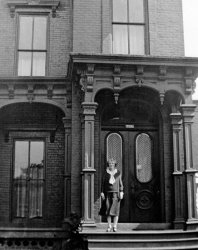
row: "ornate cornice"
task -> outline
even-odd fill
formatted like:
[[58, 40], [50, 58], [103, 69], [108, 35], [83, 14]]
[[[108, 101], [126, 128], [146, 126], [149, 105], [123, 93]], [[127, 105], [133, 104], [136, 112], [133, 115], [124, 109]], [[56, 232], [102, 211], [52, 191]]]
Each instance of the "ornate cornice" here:
[[60, 1], [56, 0], [8, 0], [7, 3], [10, 9], [10, 13], [11, 17], [13, 17], [15, 16], [15, 12], [17, 8], [23, 8], [27, 9], [38, 8], [44, 8], [51, 9], [52, 13], [52, 17], [56, 17], [56, 11], [60, 3]]
[[181, 67], [198, 67], [198, 58], [192, 57], [179, 57], [151, 56], [147, 55], [141, 56], [126, 55], [98, 54], [88, 54], [72, 53], [71, 52], [70, 57], [72, 63], [88, 63], [99, 64], [120, 65], [142, 65], [142, 66], [146, 65], [157, 66], [161, 66], [161, 72], [164, 72], [164, 67], [170, 66]]
[[[62, 98], [64, 99], [66, 95], [68, 96], [71, 91], [71, 86], [70, 81], [64, 77], [0, 77], [0, 96], [4, 98], [10, 99], [21, 98], [25, 95], [30, 102], [34, 101], [34, 99], [40, 97], [49, 99], [58, 98]], [[4, 90], [6, 89], [7, 91]]]

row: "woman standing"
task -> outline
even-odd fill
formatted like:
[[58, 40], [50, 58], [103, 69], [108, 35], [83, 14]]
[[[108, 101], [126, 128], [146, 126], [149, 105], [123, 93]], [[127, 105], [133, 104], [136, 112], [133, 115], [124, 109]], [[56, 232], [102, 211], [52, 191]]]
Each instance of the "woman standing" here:
[[106, 204], [106, 208], [105, 215], [107, 216], [107, 220], [108, 224], [107, 232], [110, 232], [112, 228], [111, 223], [112, 217], [113, 219], [113, 231], [116, 232], [117, 230], [117, 225], [119, 216], [120, 208], [120, 202], [123, 198], [123, 185], [120, 171], [116, 168], [116, 161], [113, 159], [109, 159], [107, 163], [107, 168], [103, 176], [102, 183], [102, 188], [101, 197], [105, 203]]

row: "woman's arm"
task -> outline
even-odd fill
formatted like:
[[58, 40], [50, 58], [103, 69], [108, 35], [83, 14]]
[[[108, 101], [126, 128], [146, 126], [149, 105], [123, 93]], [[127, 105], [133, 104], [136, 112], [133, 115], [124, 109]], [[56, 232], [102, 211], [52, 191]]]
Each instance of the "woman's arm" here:
[[123, 189], [124, 191], [124, 188], [122, 180], [122, 176], [120, 173], [119, 182], [119, 195], [120, 199], [123, 199], [124, 194]]
[[103, 174], [101, 186], [101, 197], [104, 201], [105, 197], [105, 174]]

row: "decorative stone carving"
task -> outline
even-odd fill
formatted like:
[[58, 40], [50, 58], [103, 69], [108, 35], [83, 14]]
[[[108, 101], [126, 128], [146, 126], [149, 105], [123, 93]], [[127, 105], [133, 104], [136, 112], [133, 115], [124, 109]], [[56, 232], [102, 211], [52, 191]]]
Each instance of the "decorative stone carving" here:
[[47, 87], [47, 95], [48, 99], [52, 99], [53, 93], [53, 85], [51, 84], [50, 83]]
[[136, 75], [135, 77], [135, 81], [138, 85], [140, 87], [143, 85], [144, 81], [143, 77], [141, 76]]
[[144, 209], [145, 210], [150, 209], [153, 205], [154, 201], [154, 197], [153, 193], [147, 190], [142, 190], [144, 191], [139, 192], [136, 197], [136, 204], [140, 209]]
[[120, 93], [114, 93], [114, 99], [116, 104], [118, 104], [119, 94]]
[[135, 76], [135, 81], [138, 85], [140, 88], [144, 82], [144, 77], [143, 79], [144, 71], [144, 67], [141, 65], [137, 65], [137, 74]]
[[165, 91], [161, 92], [159, 94], [160, 98], [160, 102], [162, 106], [164, 104], [165, 92]]
[[51, 9], [52, 13], [52, 17], [56, 17], [56, 11], [60, 3], [60, 1], [58, 0], [8, 0], [8, 2], [7, 3], [10, 9], [10, 14], [12, 18], [16, 15], [15, 14], [16, 8], [29, 8], [27, 9], [38, 7], [42, 8], [46, 8]]
[[8, 87], [8, 93], [9, 99], [13, 99], [14, 97], [14, 84], [9, 84]]
[[139, 75], [143, 75], [144, 73], [144, 67], [141, 65], [137, 65], [137, 74]]
[[30, 103], [34, 100], [34, 85], [32, 84], [28, 84], [28, 86], [27, 99], [28, 99]]
[[120, 74], [121, 72], [121, 66], [119, 65], [114, 65], [114, 74]]
[[162, 65], [160, 66], [159, 67], [159, 74], [158, 79], [161, 80], [166, 80], [167, 71], [167, 67], [163, 65]]
[[94, 72], [95, 64], [87, 64], [87, 73], [89, 74], [93, 74]]
[[185, 82], [185, 90], [186, 94], [192, 94], [194, 90], [195, 86], [195, 82], [194, 84], [195, 79], [193, 77], [193, 72], [192, 68], [186, 68], [185, 77], [184, 76]]
[[95, 65], [93, 64], [87, 64], [87, 68], [86, 81], [86, 86], [87, 84], [86, 88], [87, 92], [92, 92], [93, 88], [94, 80], [94, 71]]

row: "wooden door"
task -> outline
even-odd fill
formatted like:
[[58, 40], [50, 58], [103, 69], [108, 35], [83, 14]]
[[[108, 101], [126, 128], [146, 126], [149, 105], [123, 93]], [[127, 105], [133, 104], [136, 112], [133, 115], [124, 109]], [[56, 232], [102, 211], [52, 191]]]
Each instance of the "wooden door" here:
[[116, 159], [118, 164], [118, 168], [122, 173], [124, 188], [124, 199], [121, 203], [120, 222], [137, 222], [141, 223], [146, 222], [160, 222], [161, 207], [160, 206], [160, 174], [158, 133], [157, 131], [112, 131], [102, 131], [102, 140], [103, 144], [101, 157], [103, 158], [104, 166], [107, 159], [112, 157]]

